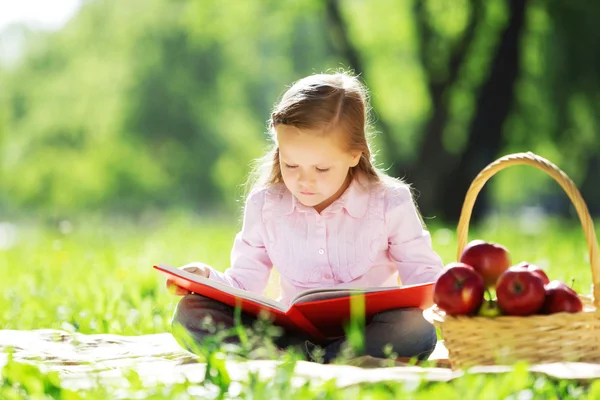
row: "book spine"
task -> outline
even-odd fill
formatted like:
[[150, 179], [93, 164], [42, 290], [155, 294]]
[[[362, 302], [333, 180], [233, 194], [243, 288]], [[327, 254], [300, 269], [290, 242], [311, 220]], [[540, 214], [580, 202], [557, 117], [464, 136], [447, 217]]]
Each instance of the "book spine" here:
[[312, 339], [318, 342], [322, 343], [326, 341], [326, 337], [300, 312], [294, 305], [286, 314], [291, 321], [306, 333], [311, 336]]

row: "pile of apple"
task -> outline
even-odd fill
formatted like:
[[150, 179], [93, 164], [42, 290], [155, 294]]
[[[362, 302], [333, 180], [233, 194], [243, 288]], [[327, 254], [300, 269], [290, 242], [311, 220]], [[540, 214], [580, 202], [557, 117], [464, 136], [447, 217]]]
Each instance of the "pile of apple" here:
[[[561, 312], [577, 313], [583, 310], [582, 303], [576, 292], [564, 283], [557, 280], [550, 282], [545, 272], [537, 266], [530, 263], [524, 262], [512, 266], [508, 250], [504, 246], [475, 239], [469, 243], [462, 252], [459, 262], [450, 263], [438, 277], [434, 287], [434, 301], [438, 307], [449, 315], [478, 315], [492, 317], [499, 315], [508, 315], [523, 316], [535, 314], [551, 314]], [[495, 290], [497, 299], [492, 298], [491, 290]]]

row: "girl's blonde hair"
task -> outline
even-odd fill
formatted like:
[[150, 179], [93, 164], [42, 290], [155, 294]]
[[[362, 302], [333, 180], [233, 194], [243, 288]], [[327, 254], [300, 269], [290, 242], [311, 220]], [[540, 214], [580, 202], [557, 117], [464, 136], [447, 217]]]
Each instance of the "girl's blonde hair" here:
[[[274, 137], [274, 127], [280, 124], [291, 126], [304, 130], [321, 130], [326, 133], [339, 129], [344, 132], [348, 151], [360, 151], [362, 154], [358, 164], [350, 169], [349, 174], [353, 177], [360, 173], [370, 181], [378, 181], [392, 179], [375, 167], [370, 143], [370, 108], [367, 89], [354, 74], [342, 71], [331, 74], [317, 74], [306, 77], [294, 83], [284, 94], [274, 109], [268, 122], [268, 132], [273, 143], [266, 155], [258, 160], [256, 166], [250, 175], [247, 187], [248, 193], [255, 189], [283, 183], [279, 157], [279, 149]], [[393, 179], [398, 183], [403, 181]]]

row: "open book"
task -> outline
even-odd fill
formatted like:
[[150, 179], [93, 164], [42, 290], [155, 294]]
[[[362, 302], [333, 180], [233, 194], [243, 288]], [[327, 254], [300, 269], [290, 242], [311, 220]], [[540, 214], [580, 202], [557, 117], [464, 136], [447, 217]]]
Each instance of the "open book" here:
[[349, 321], [357, 300], [364, 306], [365, 319], [368, 321], [374, 314], [391, 309], [411, 307], [428, 308], [433, 304], [433, 282], [415, 285], [395, 287], [349, 288], [324, 288], [310, 289], [300, 293], [292, 299], [288, 305], [262, 295], [229, 286], [166, 264], [161, 264], [153, 266], [178, 285], [194, 293], [208, 297], [234, 307], [241, 307], [242, 311], [254, 316], [267, 311], [273, 318], [275, 323], [287, 329], [302, 331], [318, 343], [344, 336], [344, 325]]

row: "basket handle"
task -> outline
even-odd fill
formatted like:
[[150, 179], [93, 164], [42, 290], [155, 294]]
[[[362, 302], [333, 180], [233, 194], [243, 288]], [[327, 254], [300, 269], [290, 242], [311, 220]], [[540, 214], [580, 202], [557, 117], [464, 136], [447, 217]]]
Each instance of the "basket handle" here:
[[593, 222], [586, 205], [579, 191], [571, 179], [553, 163], [531, 152], [510, 154], [500, 158], [490, 164], [481, 171], [472, 182], [467, 192], [462, 208], [457, 229], [458, 248], [457, 255], [458, 261], [467, 242], [469, 223], [475, 201], [484, 184], [496, 173], [505, 168], [516, 165], [530, 165], [542, 170], [555, 179], [565, 191], [574, 205], [582, 225], [587, 242], [592, 275], [594, 301], [597, 311], [600, 307], [600, 263], [597, 240]]

